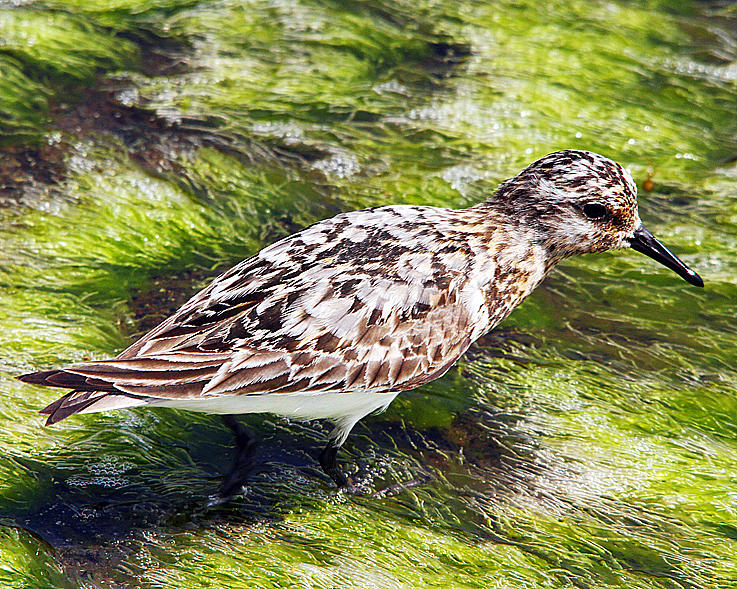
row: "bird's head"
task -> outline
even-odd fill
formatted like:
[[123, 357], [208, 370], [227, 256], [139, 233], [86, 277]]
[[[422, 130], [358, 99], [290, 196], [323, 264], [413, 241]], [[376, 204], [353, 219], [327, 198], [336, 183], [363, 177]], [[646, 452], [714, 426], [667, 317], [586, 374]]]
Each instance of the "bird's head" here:
[[603, 156], [588, 151], [566, 150], [550, 154], [536, 161], [513, 178], [503, 183], [493, 198], [494, 205], [504, 211], [510, 219], [516, 219], [534, 232], [536, 242], [544, 246], [553, 258], [560, 259], [574, 255], [630, 247], [660, 262], [694, 285], [703, 286], [701, 278], [666, 248], [643, 226], [638, 213], [636, 185], [631, 176], [622, 166]]

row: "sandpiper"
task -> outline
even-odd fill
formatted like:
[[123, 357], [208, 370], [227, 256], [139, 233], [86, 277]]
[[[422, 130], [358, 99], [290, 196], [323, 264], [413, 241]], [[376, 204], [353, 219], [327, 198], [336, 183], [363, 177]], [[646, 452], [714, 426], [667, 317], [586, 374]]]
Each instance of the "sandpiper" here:
[[331, 420], [336, 426], [319, 458], [323, 469], [340, 488], [349, 482], [336, 463], [336, 454], [356, 422], [368, 414], [386, 408], [399, 392], [415, 388], [443, 375], [476, 339], [496, 326], [540, 283], [557, 262], [574, 255], [630, 247], [662, 263], [693, 285], [704, 286], [701, 278], [652, 236], [639, 219], [634, 180], [626, 170], [606, 157], [586, 151], [569, 150], [548, 154], [505, 182], [484, 203], [462, 210], [407, 205], [387, 206], [339, 214], [273, 244], [221, 275], [162, 323], [114, 358], [19, 376], [25, 382], [74, 390], [40, 411], [51, 425], [73, 414], [140, 406], [168, 407], [220, 414], [235, 433], [241, 450], [252, 447], [251, 440], [231, 414], [269, 412], [293, 418]]

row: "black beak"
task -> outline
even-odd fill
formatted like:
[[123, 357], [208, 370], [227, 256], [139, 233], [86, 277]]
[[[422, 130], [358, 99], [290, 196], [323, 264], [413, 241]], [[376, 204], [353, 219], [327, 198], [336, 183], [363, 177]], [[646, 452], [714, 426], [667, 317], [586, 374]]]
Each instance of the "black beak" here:
[[675, 272], [691, 284], [698, 287], [704, 287], [703, 281], [699, 275], [688, 267], [676, 256], [671, 252], [661, 243], [641, 224], [629, 240], [631, 248], [652, 258]]

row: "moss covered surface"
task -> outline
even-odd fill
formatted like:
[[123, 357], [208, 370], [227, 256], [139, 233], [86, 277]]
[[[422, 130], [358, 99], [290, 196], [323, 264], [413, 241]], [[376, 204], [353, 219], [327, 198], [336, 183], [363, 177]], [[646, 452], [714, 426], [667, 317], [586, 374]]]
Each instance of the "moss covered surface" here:
[[[724, 588], [737, 586], [735, 263], [737, 236], [735, 11], [695, 2], [477, 2], [387, 1], [57, 1], [0, 5], [0, 387], [4, 399], [0, 416], [0, 585], [4, 587], [559, 587]], [[634, 251], [568, 261], [496, 332], [478, 342], [458, 367], [437, 382], [398, 398], [386, 413], [361, 422], [341, 455], [368, 492], [415, 478], [428, 481], [389, 498], [336, 494], [314, 463], [327, 428], [258, 416], [246, 419], [262, 438], [258, 468], [244, 496], [224, 505], [209, 504], [229, 461], [230, 438], [216, 417], [164, 410], [135, 410], [75, 417], [45, 430], [37, 412], [55, 393], [14, 381], [17, 373], [113, 354], [176, 307], [211, 276], [283, 235], [342, 210], [393, 203], [464, 206], [481, 200], [502, 180], [545, 153], [569, 146], [599, 151], [627, 165], [641, 185], [641, 214], [650, 229], [704, 276], [708, 288], [697, 291]]]

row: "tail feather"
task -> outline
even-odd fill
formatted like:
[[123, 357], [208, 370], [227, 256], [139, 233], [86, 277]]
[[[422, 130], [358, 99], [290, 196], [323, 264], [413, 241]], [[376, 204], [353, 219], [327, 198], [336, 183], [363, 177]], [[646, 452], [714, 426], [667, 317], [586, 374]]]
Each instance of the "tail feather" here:
[[39, 411], [39, 414], [48, 415], [46, 425], [51, 425], [73, 414], [82, 412], [100, 399], [108, 394], [103, 392], [72, 391]]
[[100, 379], [87, 377], [82, 375], [75, 374], [62, 369], [52, 370], [26, 374], [16, 377], [21, 381], [32, 384], [64, 388], [71, 388], [83, 391], [96, 391], [117, 392], [111, 383]]
[[173, 361], [167, 358], [140, 358], [125, 360], [111, 360], [22, 375], [17, 378], [25, 383], [70, 389], [74, 389], [39, 412], [48, 416], [46, 424], [50, 425], [77, 413], [87, 413], [155, 403], [164, 399], [184, 399], [197, 397], [204, 387], [217, 372], [223, 362], [224, 357], [194, 353], [186, 359]]
[[146, 404], [147, 400], [126, 393], [116, 388], [113, 383], [94, 378], [87, 377], [62, 370], [51, 370], [22, 375], [16, 378], [27, 383], [56, 387], [75, 389], [42, 409], [38, 413], [48, 416], [46, 425], [51, 425], [76, 413], [87, 413], [141, 405]]
[[48, 416], [45, 425], [52, 425], [74, 414], [81, 413], [89, 413], [144, 405], [150, 401], [125, 394], [113, 394], [105, 392], [72, 391], [39, 411], [40, 414]]

